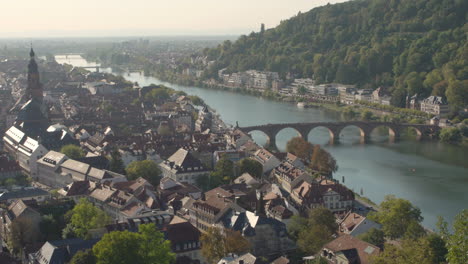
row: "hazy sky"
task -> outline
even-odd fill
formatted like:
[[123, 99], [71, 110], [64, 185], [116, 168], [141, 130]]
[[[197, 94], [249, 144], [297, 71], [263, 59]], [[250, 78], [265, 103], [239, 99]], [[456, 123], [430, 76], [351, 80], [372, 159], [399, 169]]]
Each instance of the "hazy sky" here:
[[166, 35], [201, 34], [245, 34], [253, 30], [258, 31], [261, 22], [265, 23], [267, 28], [275, 27], [279, 22], [296, 14], [300, 11], [307, 11], [315, 7], [329, 3], [343, 2], [347, 0], [201, 0], [0, 0], [0, 37], [45, 37], [70, 36]]

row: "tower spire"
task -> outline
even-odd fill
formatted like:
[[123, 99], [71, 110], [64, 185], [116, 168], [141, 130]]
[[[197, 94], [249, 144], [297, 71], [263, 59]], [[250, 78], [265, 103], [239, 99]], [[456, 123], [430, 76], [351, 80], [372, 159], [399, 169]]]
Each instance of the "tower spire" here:
[[33, 48], [32, 41], [30, 44], [30, 57], [32, 60], [35, 56], [35, 54]]
[[28, 84], [27, 91], [29, 95], [29, 99], [35, 98], [39, 98], [42, 99], [43, 94], [42, 89], [42, 85], [40, 82], [38, 67], [38, 66], [35, 60], [35, 53], [32, 46], [31, 42], [30, 59], [28, 66]]

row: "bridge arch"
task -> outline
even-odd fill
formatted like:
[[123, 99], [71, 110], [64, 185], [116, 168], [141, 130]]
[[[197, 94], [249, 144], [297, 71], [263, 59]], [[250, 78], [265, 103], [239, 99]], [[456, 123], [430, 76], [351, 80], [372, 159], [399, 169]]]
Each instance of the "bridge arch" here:
[[260, 129], [253, 129], [248, 131], [245, 133], [249, 134], [252, 139], [260, 145], [269, 146], [270, 146], [272, 139], [273, 138], [273, 142], [275, 138], [273, 135], [273, 137], [268, 133]]
[[388, 141], [391, 142], [395, 142], [400, 136], [400, 132], [398, 128], [393, 126], [389, 124], [381, 123], [383, 124], [378, 124], [370, 128], [370, 132], [368, 136], [370, 140], [370, 138], [372, 138], [376, 132], [381, 129], [387, 129], [388, 133]]
[[[309, 142], [313, 142], [315, 144], [321, 144], [325, 143], [334, 144], [337, 137], [335, 134], [335, 131], [334, 131], [325, 125], [319, 125], [310, 128], [307, 135], [307, 139]], [[328, 136], [328, 140], [324, 141], [319, 138], [317, 138], [321, 136], [324, 137]]]
[[411, 133], [415, 133], [416, 135], [416, 140], [418, 140], [418, 141], [422, 139], [424, 135], [424, 130], [422, 129], [418, 126], [407, 125], [406, 127], [405, 125], [406, 132], [410, 134], [411, 136]]
[[[287, 126], [279, 129], [275, 134], [275, 139], [276, 147], [279, 149], [285, 149], [288, 141], [295, 137], [300, 137], [306, 140], [307, 140], [307, 135], [305, 135], [297, 128], [293, 126]], [[278, 146], [278, 142], [284, 143], [284, 146]]]
[[369, 134], [370, 136], [370, 131], [367, 130], [358, 124], [350, 123], [349, 124], [345, 124], [341, 127], [336, 129], [338, 130], [335, 133], [336, 136], [334, 137], [337, 138], [341, 139], [344, 137], [343, 132], [345, 132], [351, 128], [357, 128], [357, 129], [359, 132], [359, 141], [360, 143], [364, 143], [368, 142]]

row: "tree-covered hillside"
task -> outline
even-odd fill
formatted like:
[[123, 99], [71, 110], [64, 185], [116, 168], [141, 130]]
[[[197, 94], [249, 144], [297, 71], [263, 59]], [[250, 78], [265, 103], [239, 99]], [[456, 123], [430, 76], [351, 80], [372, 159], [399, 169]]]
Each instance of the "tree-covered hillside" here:
[[242, 36], [236, 42], [226, 41], [216, 48], [206, 49], [202, 52], [217, 63], [207, 71], [206, 77], [216, 77], [217, 70], [227, 67], [228, 73], [254, 69], [280, 72], [283, 77], [288, 73], [294, 73], [298, 77], [313, 77], [319, 82], [337, 82], [349, 84], [357, 84], [362, 87], [373, 88], [380, 86], [393, 87], [390, 91], [395, 105], [403, 106], [407, 94], [434, 95], [446, 96], [453, 107], [458, 108], [468, 105], [468, 0], [355, 0], [353, 1], [320, 7], [281, 22], [278, 27], [260, 32]]

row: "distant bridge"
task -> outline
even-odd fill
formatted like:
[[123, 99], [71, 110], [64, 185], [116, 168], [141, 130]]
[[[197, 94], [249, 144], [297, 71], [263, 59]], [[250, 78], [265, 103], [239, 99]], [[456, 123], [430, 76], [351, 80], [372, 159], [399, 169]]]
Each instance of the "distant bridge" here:
[[259, 131], [264, 133], [267, 138], [267, 146], [275, 148], [276, 146], [276, 135], [282, 130], [286, 128], [291, 128], [297, 131], [298, 135], [307, 141], [309, 133], [315, 128], [322, 127], [328, 129], [330, 136], [330, 143], [333, 144], [339, 142], [340, 132], [346, 127], [352, 126], [357, 127], [360, 131], [361, 143], [365, 143], [369, 141], [370, 136], [373, 130], [379, 127], [387, 127], [389, 131], [389, 140], [394, 141], [398, 139], [402, 131], [409, 128], [414, 129], [417, 134], [417, 140], [433, 135], [441, 129], [437, 125], [414, 124], [403, 124], [388, 122], [374, 122], [352, 121], [347, 122], [325, 122], [303, 123], [293, 123], [271, 124], [243, 127], [237, 127], [245, 133], [249, 133], [253, 131]]

